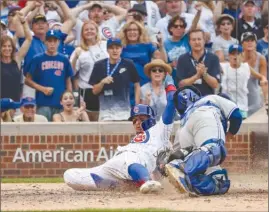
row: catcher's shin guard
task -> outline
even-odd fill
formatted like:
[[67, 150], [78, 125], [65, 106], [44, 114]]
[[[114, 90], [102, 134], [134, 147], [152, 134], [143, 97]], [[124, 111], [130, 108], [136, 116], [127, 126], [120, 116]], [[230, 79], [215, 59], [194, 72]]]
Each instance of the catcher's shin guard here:
[[165, 165], [165, 171], [169, 181], [173, 186], [175, 186], [180, 193], [187, 193], [191, 196], [198, 196], [196, 193], [192, 192], [189, 188], [188, 183], [185, 178], [185, 174], [180, 170], [179, 164], [182, 163], [182, 160], [176, 160], [172, 161], [168, 164]]

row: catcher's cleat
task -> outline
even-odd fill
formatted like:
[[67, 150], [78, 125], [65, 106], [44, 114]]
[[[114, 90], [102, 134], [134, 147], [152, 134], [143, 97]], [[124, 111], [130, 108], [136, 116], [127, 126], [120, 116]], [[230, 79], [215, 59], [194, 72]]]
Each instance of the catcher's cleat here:
[[160, 192], [162, 188], [161, 184], [158, 181], [150, 180], [146, 182], [140, 187], [140, 192], [144, 194], [151, 193], [156, 193]]
[[165, 171], [167, 176], [170, 183], [177, 188], [180, 193], [188, 193], [190, 197], [195, 197], [200, 196], [195, 193], [190, 191], [187, 185], [185, 178], [185, 174], [173, 164], [171, 163], [165, 165]]

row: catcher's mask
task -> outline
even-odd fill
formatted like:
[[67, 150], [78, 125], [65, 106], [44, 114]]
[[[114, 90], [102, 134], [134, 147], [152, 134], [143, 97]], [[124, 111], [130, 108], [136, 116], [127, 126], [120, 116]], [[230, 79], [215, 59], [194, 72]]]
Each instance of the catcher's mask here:
[[139, 105], [135, 105], [131, 110], [131, 113], [129, 118], [128, 121], [132, 121], [135, 116], [142, 115], [147, 115], [148, 117], [148, 119], [142, 122], [142, 129], [145, 131], [149, 129], [155, 125], [156, 123], [155, 115], [154, 111], [150, 106], [142, 104], [137, 104]]
[[192, 86], [185, 86], [181, 88], [180, 88], [174, 93], [173, 100], [176, 108], [179, 114], [182, 115], [189, 106], [201, 98], [201, 94], [200, 92], [196, 87]]

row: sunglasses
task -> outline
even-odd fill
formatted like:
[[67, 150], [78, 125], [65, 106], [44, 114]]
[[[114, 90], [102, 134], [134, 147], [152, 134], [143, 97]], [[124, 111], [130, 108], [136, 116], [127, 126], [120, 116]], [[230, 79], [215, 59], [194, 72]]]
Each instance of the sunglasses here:
[[138, 117], [140, 118], [136, 117], [138, 118], [134, 118], [132, 121], [133, 124], [136, 124], [139, 119], [141, 122], [142, 122], [148, 119], [149, 118], [144, 118]]
[[222, 22], [221, 24], [222, 26], [227, 25], [231, 25], [231, 22]]
[[166, 72], [163, 70], [165, 69], [155, 68], [151, 70], [151, 72], [156, 73], [157, 72], [162, 73]]
[[176, 25], [176, 24], [172, 26], [175, 28], [180, 28], [184, 29], [186, 27], [183, 25]]

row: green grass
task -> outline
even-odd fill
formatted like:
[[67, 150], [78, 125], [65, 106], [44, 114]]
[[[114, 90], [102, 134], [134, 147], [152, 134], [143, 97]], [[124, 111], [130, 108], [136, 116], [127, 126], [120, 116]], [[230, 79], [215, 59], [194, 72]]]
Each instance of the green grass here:
[[[23, 211], [26, 212], [172, 212], [171, 210], [161, 209], [155, 209], [147, 208], [145, 209], [89, 209], [73, 210], [61, 210], [45, 211], [41, 210], [43, 211]], [[16, 212], [14, 211], [8, 211], [11, 212]]]
[[2, 178], [1, 181], [1, 183], [64, 183], [63, 178], [8, 178], [10, 179], [6, 178]]

